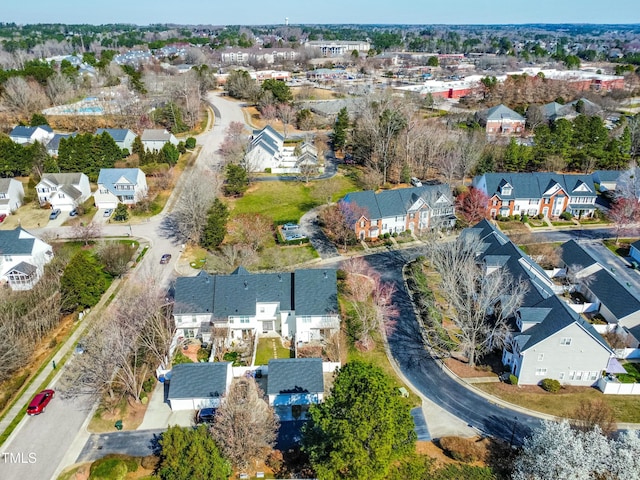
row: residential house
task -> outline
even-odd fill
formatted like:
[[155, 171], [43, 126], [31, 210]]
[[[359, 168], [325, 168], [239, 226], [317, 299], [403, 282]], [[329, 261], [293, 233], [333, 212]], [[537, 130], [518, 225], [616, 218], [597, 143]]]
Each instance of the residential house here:
[[488, 173], [474, 178], [473, 185], [489, 197], [486, 216], [492, 218], [499, 216], [525, 215], [532, 216], [541, 214], [547, 217], [557, 217], [566, 211], [579, 218], [592, 216], [595, 210], [595, 203], [597, 196], [593, 182], [589, 175], [575, 174], [558, 174], [551, 172], [537, 172], [533, 173]]
[[521, 115], [505, 106], [501, 104], [494, 107], [476, 113], [477, 120], [485, 128], [487, 135], [491, 136], [500, 135], [510, 135], [523, 133], [525, 129], [525, 118]]
[[502, 354], [502, 362], [518, 379], [518, 384], [537, 384], [545, 378], [552, 378], [569, 385], [594, 386], [608, 366], [613, 352], [594, 328], [556, 294], [563, 290], [555, 286], [544, 270], [488, 221], [484, 220], [473, 227], [464, 230], [461, 236], [463, 240], [473, 242], [477, 250], [477, 261], [483, 265], [488, 277], [497, 269], [505, 269], [515, 281], [523, 282], [526, 288], [521, 304], [514, 317], [514, 331], [508, 338]]
[[314, 269], [277, 273], [253, 274], [239, 266], [231, 275], [211, 275], [203, 271], [194, 277], [177, 277], [175, 284], [175, 299], [173, 313], [178, 337], [189, 338], [200, 337], [206, 342], [210, 341], [213, 330], [224, 331], [228, 339], [239, 339], [249, 335], [272, 332], [304, 342], [326, 339], [340, 328], [337, 299], [336, 271], [332, 269]]
[[588, 246], [579, 244], [573, 239], [561, 245], [561, 260], [564, 271], [573, 282], [572, 289], [580, 293], [589, 303], [582, 309], [580, 305], [576, 306], [576, 310], [588, 312], [592, 314], [599, 313], [608, 323], [622, 326], [629, 330], [636, 338], [640, 338], [640, 300], [630, 290], [629, 286], [622, 283], [616, 275], [596, 260], [588, 250]]
[[73, 137], [77, 135], [77, 133], [73, 133], [65, 134], [59, 133], [55, 133], [51, 140], [47, 143], [46, 147], [47, 149], [47, 153], [52, 156], [57, 157], [59, 153], [60, 141], [63, 139], [67, 139]]
[[12, 230], [0, 230], [0, 281], [8, 283], [12, 290], [29, 290], [35, 285], [42, 275], [46, 264], [50, 262], [53, 257], [53, 251], [51, 246], [21, 228], [18, 227]]
[[177, 146], [179, 142], [173, 134], [166, 130], [158, 129], [145, 129], [141, 137], [142, 143], [146, 151], [160, 151], [167, 142]]
[[300, 165], [319, 165], [317, 149], [312, 144], [305, 142], [298, 147], [294, 144], [290, 145], [285, 145], [284, 137], [269, 125], [260, 130], [254, 131], [245, 158], [245, 163], [251, 172], [261, 172], [267, 170], [273, 173], [300, 173]]
[[135, 140], [136, 136], [134, 132], [128, 129], [112, 129], [98, 128], [95, 133], [96, 136], [100, 135], [105, 132], [111, 136], [115, 142], [117, 146], [121, 149], [126, 150], [131, 153], [134, 140]]
[[269, 405], [273, 406], [276, 413], [282, 421], [287, 420], [297, 420], [305, 417], [310, 405], [322, 403], [324, 394], [323, 364], [321, 358], [298, 358], [294, 359], [273, 359], [268, 362], [267, 393], [269, 400]]
[[617, 190], [620, 179], [622, 174], [626, 172], [623, 171], [615, 170], [597, 170], [592, 173], [592, 178], [593, 182], [599, 186], [600, 192], [605, 192], [607, 191], [614, 192]]
[[637, 240], [631, 244], [630, 251], [630, 256], [633, 260], [639, 264], [640, 264], [640, 240]]
[[541, 109], [543, 115], [547, 121], [552, 122], [556, 120], [561, 118], [565, 119], [570, 120], [574, 119], [578, 114], [575, 109], [572, 105], [562, 104], [555, 102], [551, 102], [542, 106]]
[[32, 144], [36, 142], [46, 145], [54, 135], [53, 131], [50, 126], [46, 125], [32, 127], [28, 126], [16, 126], [9, 134], [11, 140], [16, 143], [21, 144]]
[[10, 178], [0, 178], [0, 214], [9, 215], [20, 207], [24, 198], [24, 189], [23, 185], [20, 181]]
[[197, 410], [204, 408], [215, 408], [219, 407], [224, 396], [228, 393], [233, 377], [232, 362], [206, 362], [202, 363], [187, 363], [175, 365], [171, 371], [169, 386], [168, 399], [172, 411]]
[[450, 187], [446, 184], [435, 184], [418, 187], [404, 188], [376, 193], [372, 191], [354, 192], [346, 195], [342, 201], [345, 206], [350, 209], [356, 235], [358, 239], [375, 238], [387, 233], [401, 233], [407, 231], [420, 233], [432, 228], [449, 228], [455, 224], [454, 207], [454, 201]]
[[97, 208], [101, 209], [116, 208], [119, 203], [127, 205], [133, 205], [145, 197], [146, 197], [148, 189], [145, 175], [140, 169], [134, 168], [114, 168], [112, 169], [101, 169], [99, 175], [97, 183], [98, 187], [94, 194], [94, 201]]
[[47, 173], [42, 176], [40, 181], [36, 186], [36, 191], [40, 205], [50, 204], [52, 209], [59, 209], [62, 211], [71, 211], [87, 200], [91, 195], [91, 189], [88, 177], [83, 173]]

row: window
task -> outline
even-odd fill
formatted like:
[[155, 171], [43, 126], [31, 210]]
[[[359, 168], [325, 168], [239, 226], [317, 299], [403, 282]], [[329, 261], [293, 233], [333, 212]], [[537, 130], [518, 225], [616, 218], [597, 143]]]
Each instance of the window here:
[[539, 355], [538, 353], [538, 361], [543, 361], [544, 359], [544, 353], [540, 353]]
[[494, 199], [492, 204], [495, 206], [498, 205], [498, 200], [496, 199]]
[[592, 371], [591, 373], [590, 371], [589, 379], [592, 380], [596, 380], [598, 376], [598, 372], [596, 371]]
[[560, 344], [563, 346], [570, 346], [572, 342], [572, 338], [570, 337], [563, 337], [561, 340]]
[[[583, 372], [581, 371], [577, 371], [576, 373], [575, 380], [580, 381], [581, 381], [583, 376]], [[586, 371], [585, 373], [587, 373]]]
[[365, 227], [365, 222], [363, 219], [360, 223], [360, 227], [363, 228]]
[[265, 308], [266, 307], [262, 306], [260, 308], [260, 313], [264, 313], [265, 312]]
[[573, 380], [575, 377], [575, 373], [577, 372], [573, 371], [570, 371], [569, 376], [569, 380]]
[[559, 375], [559, 380], [563, 380], [565, 376], [565, 374], [566, 373], [562, 372]]
[[536, 368], [535, 375], [538, 376], [542, 376], [546, 375], [547, 371], [547, 369], [545, 368], [538, 368], [537, 370]]

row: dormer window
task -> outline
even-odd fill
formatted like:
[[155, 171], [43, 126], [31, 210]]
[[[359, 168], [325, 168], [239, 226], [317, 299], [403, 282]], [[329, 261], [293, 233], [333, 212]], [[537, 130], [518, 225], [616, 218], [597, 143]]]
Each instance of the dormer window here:
[[501, 194], [505, 196], [508, 196], [512, 194], [512, 188], [510, 185], [506, 185], [501, 188]]

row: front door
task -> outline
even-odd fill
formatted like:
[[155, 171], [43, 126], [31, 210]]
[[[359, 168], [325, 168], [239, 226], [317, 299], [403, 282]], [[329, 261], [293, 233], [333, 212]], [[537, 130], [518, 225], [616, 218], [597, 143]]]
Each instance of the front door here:
[[263, 326], [263, 331], [264, 333], [269, 332], [274, 330], [274, 323], [271, 319], [271, 321], [264, 321], [262, 322]]

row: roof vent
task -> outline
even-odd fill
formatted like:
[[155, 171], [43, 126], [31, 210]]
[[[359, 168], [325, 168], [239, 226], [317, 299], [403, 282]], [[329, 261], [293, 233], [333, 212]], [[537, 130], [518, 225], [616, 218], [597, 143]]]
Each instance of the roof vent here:
[[282, 275], [280, 274], [278, 274], [278, 281], [281, 282], [282, 282]]
[[244, 287], [246, 291], [248, 288], [248, 282], [246, 281], [244, 281]]
[[326, 270], [324, 273], [324, 279], [327, 279], [328, 277]]

